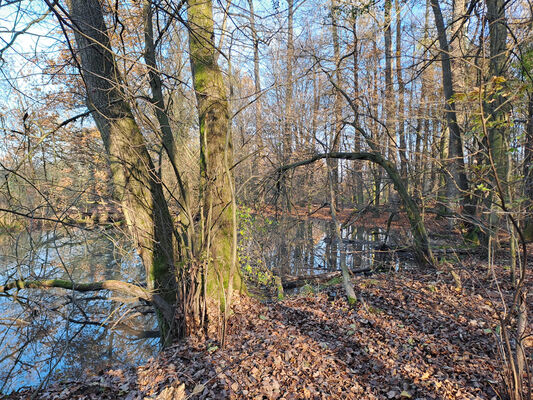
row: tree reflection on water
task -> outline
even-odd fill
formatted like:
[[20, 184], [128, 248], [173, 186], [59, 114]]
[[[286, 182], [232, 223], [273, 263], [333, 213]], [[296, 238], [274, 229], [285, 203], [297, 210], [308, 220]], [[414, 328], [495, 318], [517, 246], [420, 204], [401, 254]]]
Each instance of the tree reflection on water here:
[[347, 226], [342, 229], [342, 243], [338, 243], [335, 237], [334, 227], [331, 222], [318, 219], [297, 219], [288, 217], [273, 219], [257, 215], [251, 218], [241, 229], [240, 253], [243, 260], [254, 268], [259, 269], [263, 266], [274, 274], [280, 276], [291, 275], [304, 276], [339, 270], [342, 257], [350, 269], [368, 268], [373, 269], [385, 267], [394, 269], [398, 268], [399, 262], [398, 256], [393, 253], [384, 252], [380, 249], [386, 240], [389, 247], [399, 247], [399, 243], [409, 243], [409, 233], [392, 230], [387, 238], [385, 232], [382, 228], [355, 224]]
[[[1, 393], [7, 393], [25, 386], [34, 386], [56, 380], [67, 380], [94, 374], [107, 367], [118, 368], [139, 363], [153, 355], [158, 347], [158, 339], [142, 337], [155, 328], [152, 308], [133, 299], [118, 297], [107, 292], [82, 293], [58, 289], [40, 290], [32, 289], [11, 292], [0, 297], [0, 369]], [[116, 230], [95, 229], [90, 231], [70, 228], [65, 230], [6, 233], [0, 237], [1, 281], [5, 282], [22, 278], [26, 280], [63, 279], [78, 282], [93, 282], [114, 279], [137, 283], [144, 281], [144, 270], [130, 242]], [[289, 218], [274, 220], [258, 216], [250, 219], [246, 227], [242, 229], [239, 250], [243, 267], [249, 263], [254, 270], [266, 269], [276, 275], [311, 275], [337, 270], [341, 256], [350, 268], [375, 268], [380, 262], [378, 248], [385, 238], [384, 230], [353, 225], [343, 228], [343, 243], [336, 242], [331, 222], [310, 219], [300, 220]], [[395, 244], [397, 232], [390, 235], [389, 243]]]
[[[37, 290], [31, 289], [11, 292], [0, 297], [0, 393], [7, 393], [25, 386], [34, 386], [58, 379], [65, 380], [91, 375], [109, 366], [115, 367], [136, 364], [150, 357], [157, 348], [157, 338], [139, 338], [155, 327], [150, 308], [132, 299], [118, 298], [106, 291], [81, 293], [59, 289]], [[69, 228], [65, 230], [4, 233], [0, 238], [0, 260], [2, 264], [1, 277], [2, 283], [15, 279], [35, 280], [50, 279], [63, 279], [78, 282], [92, 282], [113, 279], [120, 279], [135, 282], [143, 282], [144, 270], [130, 243], [117, 231], [94, 230], [90, 231]]]

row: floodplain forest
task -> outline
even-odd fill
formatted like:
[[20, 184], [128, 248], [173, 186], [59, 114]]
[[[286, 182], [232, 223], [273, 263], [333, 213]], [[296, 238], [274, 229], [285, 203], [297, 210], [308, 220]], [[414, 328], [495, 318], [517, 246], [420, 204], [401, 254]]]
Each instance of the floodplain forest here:
[[532, 266], [533, 214], [533, 4], [528, 0], [136, 0], [0, 0], [0, 397], [10, 399], [488, 399], [531, 400], [533, 381]]

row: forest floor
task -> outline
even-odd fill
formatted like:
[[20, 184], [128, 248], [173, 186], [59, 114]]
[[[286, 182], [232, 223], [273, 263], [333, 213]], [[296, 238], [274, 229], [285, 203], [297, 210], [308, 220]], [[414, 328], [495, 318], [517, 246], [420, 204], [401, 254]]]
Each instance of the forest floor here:
[[[449, 273], [423, 270], [418, 268], [355, 278], [354, 283], [360, 300], [352, 307], [348, 306], [340, 286], [334, 284], [278, 301], [262, 303], [252, 298], [238, 298], [234, 306], [234, 315], [230, 318], [227, 345], [223, 350], [214, 342], [193, 340], [175, 345], [140, 367], [105, 371], [77, 382], [60, 382], [41, 391], [35, 398], [48, 399], [226, 399], [495, 399], [501, 377], [495, 334], [496, 318], [495, 310], [501, 309], [499, 293], [493, 289], [494, 278], [504, 281], [509, 272], [498, 266], [494, 277], [488, 278], [486, 268], [476, 259], [463, 260], [463, 290], [457, 289]], [[31, 390], [10, 395], [8, 399], [29, 398]], [[502, 283], [503, 293], [509, 289]]]

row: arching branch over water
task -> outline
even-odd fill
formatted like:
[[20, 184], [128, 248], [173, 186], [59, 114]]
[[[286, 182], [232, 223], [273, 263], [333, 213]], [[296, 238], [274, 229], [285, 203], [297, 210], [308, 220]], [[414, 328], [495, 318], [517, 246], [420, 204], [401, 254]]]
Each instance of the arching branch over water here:
[[406, 209], [407, 216], [409, 220], [414, 241], [414, 248], [418, 261], [424, 264], [435, 265], [435, 261], [430, 247], [429, 246], [429, 241], [425, 227], [421, 217], [419, 208], [408, 193], [405, 185], [395, 165], [391, 162], [379, 154], [367, 152], [332, 152], [328, 153], [321, 153], [305, 160], [282, 166], [277, 169], [278, 176], [281, 177], [287, 171], [302, 166], [311, 164], [322, 159], [329, 159], [360, 160], [369, 161], [379, 165], [384, 169], [393, 183]]

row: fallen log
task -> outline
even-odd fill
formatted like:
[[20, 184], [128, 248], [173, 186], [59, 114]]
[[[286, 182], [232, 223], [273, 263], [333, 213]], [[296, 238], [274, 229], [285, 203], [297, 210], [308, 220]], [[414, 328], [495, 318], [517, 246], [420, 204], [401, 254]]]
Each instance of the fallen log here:
[[[310, 283], [321, 283], [329, 281], [333, 279], [342, 275], [342, 271], [339, 270], [321, 274], [313, 275], [298, 276], [290, 275], [285, 275], [281, 277], [283, 289], [292, 289], [300, 287]], [[360, 269], [356, 269], [350, 270], [350, 274], [360, 274], [370, 272], [373, 270], [370, 268], [362, 268]]]

